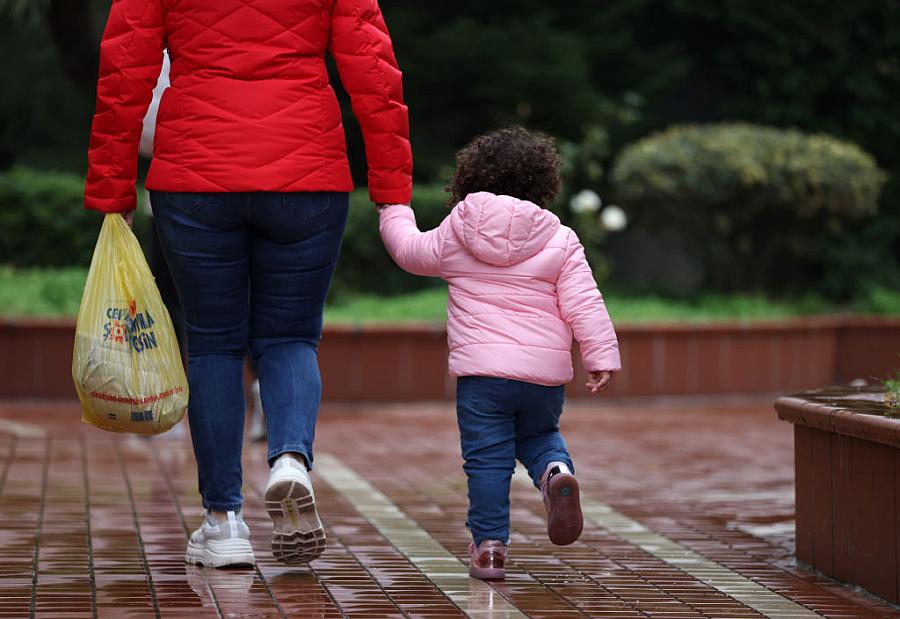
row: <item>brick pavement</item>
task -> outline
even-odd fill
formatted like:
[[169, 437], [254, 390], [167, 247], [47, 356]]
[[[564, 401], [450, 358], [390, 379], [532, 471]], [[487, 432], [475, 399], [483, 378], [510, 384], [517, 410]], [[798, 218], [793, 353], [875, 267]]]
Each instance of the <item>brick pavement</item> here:
[[326, 407], [320, 419], [316, 450], [326, 465], [314, 473], [319, 504], [329, 538], [326, 553], [309, 568], [289, 568], [273, 561], [268, 546], [270, 525], [260, 500], [266, 477], [264, 447], [248, 444], [245, 454], [245, 512], [259, 564], [256, 569], [211, 570], [187, 566], [181, 561], [187, 535], [201, 520], [193, 461], [187, 436], [171, 434], [149, 440], [110, 434], [78, 424], [78, 404], [0, 402], [0, 617], [465, 617], [756, 617], [761, 616], [900, 617], [898, 608], [797, 567], [793, 560], [793, 475], [791, 427], [776, 421], [769, 402], [644, 405], [600, 401], [570, 404], [562, 420], [582, 485], [598, 519], [588, 519], [581, 542], [559, 548], [547, 542], [539, 494], [524, 481], [513, 484], [513, 528], [507, 581], [487, 587], [461, 576], [468, 538], [464, 527], [466, 500], [453, 411], [448, 404], [388, 406]]

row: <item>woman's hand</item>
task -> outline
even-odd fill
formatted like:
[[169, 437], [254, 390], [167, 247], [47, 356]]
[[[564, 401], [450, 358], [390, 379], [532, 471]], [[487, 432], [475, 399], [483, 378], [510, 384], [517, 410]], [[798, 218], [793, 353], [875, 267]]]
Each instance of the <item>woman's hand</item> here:
[[612, 372], [608, 371], [593, 371], [588, 373], [588, 381], [586, 385], [591, 391], [594, 394], [604, 391], [608, 387], [612, 377]]
[[125, 221], [129, 227], [133, 229], [134, 217], [134, 210], [130, 211], [126, 211], [121, 213]]

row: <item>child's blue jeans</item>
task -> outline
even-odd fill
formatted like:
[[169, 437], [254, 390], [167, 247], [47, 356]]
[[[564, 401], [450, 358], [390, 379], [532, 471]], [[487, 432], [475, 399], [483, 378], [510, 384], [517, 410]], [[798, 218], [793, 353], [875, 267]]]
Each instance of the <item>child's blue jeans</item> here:
[[503, 378], [470, 376], [459, 378], [457, 384], [457, 413], [465, 471], [468, 479], [469, 510], [467, 524], [477, 545], [487, 538], [507, 543], [509, 537], [510, 483], [517, 459], [524, 465], [536, 487], [548, 464], [555, 461], [564, 462], [575, 472], [565, 442], [558, 429], [564, 401], [564, 386], [545, 386]]
[[190, 397], [188, 413], [204, 507], [216, 511], [238, 510], [242, 503], [241, 453], [245, 408], [242, 367], [248, 349], [255, 362], [268, 429], [270, 462], [283, 452], [298, 452], [311, 464], [313, 439], [321, 392], [317, 347], [321, 334], [324, 303], [338, 257], [349, 206], [348, 194], [329, 192], [269, 193], [193, 193], [151, 192], [155, 223], [183, 308], [188, 340]]

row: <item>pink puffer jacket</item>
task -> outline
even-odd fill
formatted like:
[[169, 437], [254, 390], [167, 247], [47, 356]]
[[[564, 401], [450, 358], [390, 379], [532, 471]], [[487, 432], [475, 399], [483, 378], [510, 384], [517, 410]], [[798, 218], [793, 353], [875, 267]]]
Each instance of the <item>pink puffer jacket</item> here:
[[441, 277], [449, 283], [448, 327], [450, 373], [455, 376], [479, 375], [510, 378], [543, 385], [561, 385], [573, 379], [571, 352], [573, 337], [579, 342], [584, 365], [589, 371], [620, 370], [620, 358], [614, 329], [576, 234], [550, 212], [534, 204], [508, 196], [482, 192], [469, 194], [436, 229], [423, 233], [417, 229], [413, 210], [399, 204], [382, 209], [379, 228], [387, 249], [400, 267], [415, 274]]

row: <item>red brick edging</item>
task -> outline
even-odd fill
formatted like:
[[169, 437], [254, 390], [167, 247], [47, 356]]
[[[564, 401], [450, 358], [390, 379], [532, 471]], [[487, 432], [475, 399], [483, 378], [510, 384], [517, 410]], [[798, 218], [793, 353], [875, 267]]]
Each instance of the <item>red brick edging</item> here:
[[[618, 330], [624, 367], [615, 380], [609, 394], [621, 396], [690, 395], [792, 391], [858, 378], [884, 377], [900, 365], [900, 318], [862, 317], [815, 317], [770, 322], [704, 324], [619, 325]], [[446, 374], [446, 336], [443, 326], [409, 325], [401, 326], [327, 326], [320, 350], [320, 365], [323, 373], [324, 399], [334, 401], [407, 401], [452, 398], [454, 381]], [[75, 396], [70, 376], [74, 320], [0, 319], [0, 397], [70, 398]], [[570, 395], [585, 395], [583, 370], [578, 366]]]

